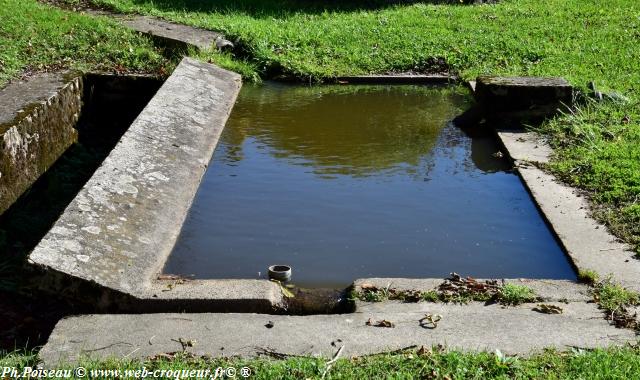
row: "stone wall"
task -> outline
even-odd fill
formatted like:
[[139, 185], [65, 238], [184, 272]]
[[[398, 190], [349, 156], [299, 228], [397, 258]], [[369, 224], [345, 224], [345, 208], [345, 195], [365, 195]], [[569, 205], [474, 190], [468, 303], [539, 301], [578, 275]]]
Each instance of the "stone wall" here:
[[79, 117], [82, 105], [82, 80], [79, 75], [59, 74], [43, 74], [24, 81], [13, 82], [0, 91], [0, 214], [7, 210], [77, 139], [77, 131], [73, 128]]

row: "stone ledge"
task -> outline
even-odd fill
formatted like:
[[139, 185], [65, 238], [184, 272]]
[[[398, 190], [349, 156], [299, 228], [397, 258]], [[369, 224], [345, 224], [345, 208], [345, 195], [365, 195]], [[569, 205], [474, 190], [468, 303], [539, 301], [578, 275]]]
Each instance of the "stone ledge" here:
[[621, 242], [609, 232], [605, 226], [590, 217], [590, 205], [586, 198], [577, 190], [561, 183], [552, 175], [538, 168], [536, 164], [548, 162], [551, 149], [540, 136], [531, 132], [498, 130], [497, 136], [511, 158], [515, 160], [516, 169], [540, 210], [576, 267], [580, 270], [593, 270], [602, 276], [612, 275], [614, 279], [630, 289], [640, 292], [640, 260], [635, 258], [630, 246]]
[[[539, 313], [531, 309], [531, 305], [506, 308], [497, 305], [485, 306], [479, 303], [460, 305], [426, 303], [412, 304], [385, 302], [353, 314], [294, 316], [255, 314], [157, 314], [135, 315], [91, 315], [67, 318], [60, 321], [39, 354], [45, 365], [52, 367], [61, 362], [74, 362], [83, 357], [95, 359], [118, 358], [145, 358], [163, 353], [183, 351], [179, 339], [196, 341], [194, 345], [185, 349], [193, 355], [254, 357], [267, 350], [289, 355], [332, 357], [340, 346], [344, 346], [342, 357], [360, 356], [397, 350], [413, 345], [429, 347], [440, 344], [450, 349], [466, 351], [494, 351], [499, 348], [503, 353], [527, 355], [548, 348], [563, 350], [575, 347], [590, 348], [624, 344], [637, 341], [633, 330], [615, 328], [606, 322], [596, 305], [581, 302], [556, 305], [563, 309], [563, 313], [555, 315]], [[435, 329], [422, 327], [419, 322], [427, 313], [443, 316]], [[395, 323], [395, 328], [372, 327], [364, 323], [370, 318], [377, 320], [385, 319]]]
[[474, 94], [479, 103], [490, 112], [505, 111], [526, 111], [531, 112], [531, 108], [546, 106], [559, 107], [563, 104], [570, 105], [573, 99], [573, 88], [564, 78], [548, 77], [510, 77], [480, 76], [476, 81]]
[[[185, 58], [163, 85], [124, 135], [118, 144], [30, 255], [29, 262], [49, 272], [91, 284], [117, 295], [127, 295], [134, 306], [137, 300], [144, 304], [185, 304], [207, 300], [225, 302], [234, 305], [256, 301], [262, 311], [282, 302], [278, 285], [267, 281], [228, 282], [223, 288], [217, 281], [182, 282], [171, 285], [171, 289], [159, 289], [156, 279], [172, 249], [241, 86], [240, 76], [212, 65]], [[64, 284], [63, 280], [51, 284]]]
[[216, 40], [224, 37], [221, 33], [177, 23], [169, 22], [155, 17], [115, 13], [103, 10], [88, 9], [84, 11], [95, 16], [105, 16], [113, 19], [125, 26], [141, 34], [147, 35], [153, 39], [158, 43], [168, 48], [186, 50], [189, 48], [194, 48], [198, 50], [208, 50], [216, 47]]
[[82, 106], [82, 81], [79, 74], [63, 73], [47, 73], [34, 76], [25, 81], [14, 81], [0, 91], [0, 214], [7, 210], [77, 139], [77, 132], [74, 127], [79, 118]]

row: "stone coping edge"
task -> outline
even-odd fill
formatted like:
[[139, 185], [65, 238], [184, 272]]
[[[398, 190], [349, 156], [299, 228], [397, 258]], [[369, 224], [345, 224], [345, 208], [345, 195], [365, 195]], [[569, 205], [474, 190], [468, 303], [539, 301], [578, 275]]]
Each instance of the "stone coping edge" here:
[[[240, 75], [209, 64], [185, 57], [133, 123], [107, 158], [77, 195], [51, 229], [29, 256], [29, 262], [44, 271], [52, 281], [43, 286], [55, 291], [74, 293], [74, 289], [93, 289], [94, 301], [97, 296], [105, 308], [116, 300], [131, 299], [130, 304], [195, 304], [202, 302], [223, 309], [269, 311], [282, 303], [282, 293], [278, 284], [263, 280], [158, 281], [158, 277], [178, 238], [181, 228], [241, 87]], [[76, 294], [76, 298], [82, 299], [84, 294]]]
[[637, 292], [640, 291], [640, 260], [636, 259], [630, 246], [622, 242], [610, 233], [605, 226], [592, 218], [590, 204], [582, 192], [563, 183], [541, 168], [548, 163], [553, 150], [539, 133], [522, 130], [496, 130], [498, 139], [513, 162], [516, 170], [544, 218], [578, 271], [596, 271], [601, 278], [609, 276], [626, 287]]
[[83, 82], [80, 73], [60, 72], [39, 74], [25, 80], [15, 80], [0, 90], [0, 214], [7, 210], [71, 145], [77, 141], [77, 132], [74, 128], [82, 109]]

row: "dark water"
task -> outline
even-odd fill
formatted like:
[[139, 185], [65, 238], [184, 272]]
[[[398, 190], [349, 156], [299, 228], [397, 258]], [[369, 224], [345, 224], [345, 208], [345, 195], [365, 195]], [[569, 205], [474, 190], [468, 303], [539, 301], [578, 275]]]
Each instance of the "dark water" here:
[[308, 87], [268, 84], [261, 87], [244, 87], [233, 111], [165, 272], [205, 278], [252, 278], [265, 277], [268, 265], [285, 264], [293, 266], [293, 282], [305, 286], [342, 286], [364, 277], [444, 277], [453, 271], [478, 277], [576, 278], [573, 270], [516, 175], [510, 172], [507, 160], [492, 156], [499, 148], [492, 137], [469, 137], [448, 122], [469, 105], [468, 95], [462, 89], [403, 86], [344, 86]]

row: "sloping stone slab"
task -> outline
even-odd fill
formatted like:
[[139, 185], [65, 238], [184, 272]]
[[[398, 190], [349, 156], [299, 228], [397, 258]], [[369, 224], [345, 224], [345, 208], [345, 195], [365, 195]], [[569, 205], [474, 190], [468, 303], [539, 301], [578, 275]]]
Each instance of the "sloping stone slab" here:
[[148, 16], [121, 16], [117, 18], [120, 23], [140, 33], [146, 34], [152, 37], [161, 39], [165, 44], [172, 45], [179, 47], [194, 47], [201, 50], [207, 50], [215, 47], [216, 38], [223, 38], [222, 34], [215, 32], [185, 25], [172, 23]]
[[625, 286], [636, 291], [640, 291], [640, 260], [634, 257], [631, 247], [621, 242], [607, 230], [606, 226], [602, 225], [591, 217], [589, 202], [579, 191], [561, 183], [553, 176], [538, 168], [535, 164], [548, 162], [551, 150], [540, 136], [532, 132], [499, 130], [496, 134], [514, 162], [518, 172], [542, 213], [559, 239], [573, 263], [580, 270], [594, 270], [602, 276], [610, 275]]
[[590, 207], [586, 199], [575, 190], [560, 183], [551, 175], [533, 166], [518, 165], [518, 171], [520, 175], [567, 252], [576, 267], [581, 270], [593, 270], [603, 276], [611, 275], [624, 286], [640, 292], [640, 260], [636, 259], [630, 247], [621, 242], [607, 231], [606, 227], [594, 220], [589, 214]]
[[[173, 248], [191, 204], [241, 86], [240, 75], [186, 57], [154, 96], [107, 158], [30, 255], [29, 261], [54, 276], [80, 280], [119, 295], [129, 296], [135, 300], [148, 300], [153, 302], [191, 300], [224, 300], [233, 311], [239, 302], [257, 302], [263, 306], [280, 302], [278, 285], [265, 281], [230, 282], [231, 289], [221, 289], [218, 282], [160, 282], [156, 280]], [[60, 292], [69, 290], [64, 281], [56, 280], [49, 285]], [[245, 305], [250, 310], [256, 309]]]
[[215, 43], [218, 38], [225, 38], [221, 33], [182, 24], [174, 23], [150, 16], [132, 15], [125, 15], [102, 10], [87, 9], [85, 11], [93, 15], [110, 17], [125, 26], [139, 33], [147, 35], [159, 42], [166, 47], [184, 49], [191, 47], [201, 50], [208, 50], [216, 47]]
[[[581, 303], [559, 304], [564, 314], [552, 315], [533, 312], [531, 304], [510, 308], [503, 308], [497, 305], [487, 306], [477, 303], [458, 305], [426, 303], [408, 304], [387, 302], [372, 305], [354, 314], [300, 316], [282, 316], [259, 314], [158, 314], [136, 315], [91, 315], [67, 318], [59, 322], [40, 354], [46, 366], [54, 366], [60, 362], [73, 362], [82, 357], [99, 358], [145, 358], [162, 353], [183, 351], [179, 339], [196, 341], [194, 346], [185, 348], [195, 355], [255, 357], [266, 350], [291, 355], [333, 357], [340, 346], [344, 346], [342, 357], [380, 353], [404, 348], [413, 345], [431, 346], [441, 344], [450, 349], [463, 350], [499, 350], [511, 354], [528, 354], [551, 346], [562, 350], [574, 347], [591, 348], [635, 342], [636, 336], [632, 330], [615, 328], [606, 322], [594, 304]], [[427, 313], [442, 315], [436, 328], [422, 327], [420, 321]], [[370, 317], [375, 321], [385, 319], [394, 323], [394, 328], [367, 326], [366, 322]]]
[[553, 150], [539, 133], [521, 130], [498, 130], [497, 133], [502, 145], [506, 147], [509, 151], [511, 159], [517, 161], [524, 161], [540, 163], [549, 163]]
[[62, 154], [72, 144], [77, 140], [77, 132], [74, 128], [82, 109], [82, 81], [79, 75], [67, 73], [46, 73], [39, 74], [24, 81], [14, 81], [0, 91], [0, 214], [10, 207], [24, 191], [28, 189]]

